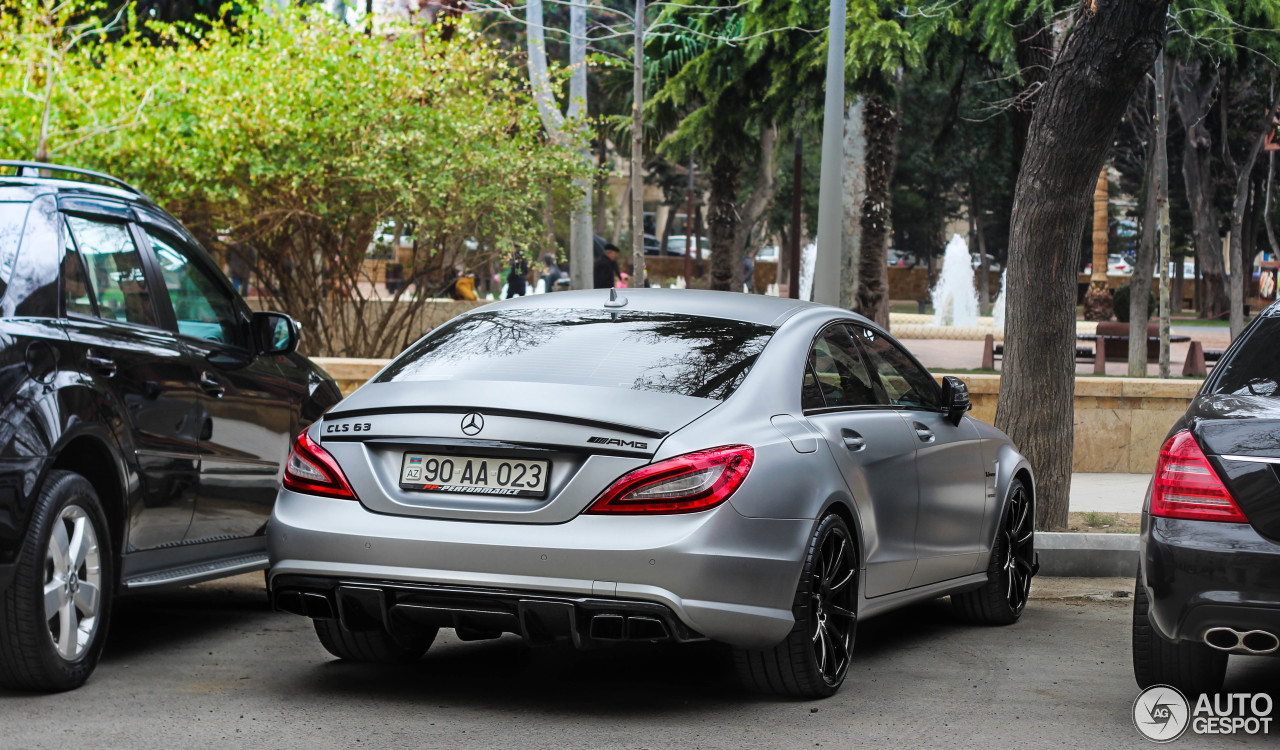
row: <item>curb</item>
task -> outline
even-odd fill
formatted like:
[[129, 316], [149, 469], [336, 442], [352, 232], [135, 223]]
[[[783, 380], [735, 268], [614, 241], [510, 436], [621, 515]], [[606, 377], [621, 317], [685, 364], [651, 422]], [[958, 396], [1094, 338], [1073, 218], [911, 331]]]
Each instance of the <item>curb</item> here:
[[1130, 577], [1136, 574], [1139, 562], [1139, 534], [1036, 532], [1035, 545], [1040, 564], [1039, 575], [1059, 577]]

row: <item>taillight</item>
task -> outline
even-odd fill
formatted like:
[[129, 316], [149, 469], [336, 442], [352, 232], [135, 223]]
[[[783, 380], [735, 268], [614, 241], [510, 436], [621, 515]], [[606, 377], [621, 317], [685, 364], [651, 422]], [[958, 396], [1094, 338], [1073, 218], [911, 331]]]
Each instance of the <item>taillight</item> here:
[[750, 446], [732, 445], [686, 454], [640, 468], [619, 478], [588, 508], [587, 513], [683, 513], [710, 509], [724, 502], [735, 492], [745, 479], [754, 461], [754, 451]]
[[356, 500], [356, 496], [334, 458], [317, 443], [304, 430], [297, 437], [288, 458], [283, 479], [284, 488], [297, 492], [334, 498]]
[[1151, 515], [1170, 518], [1246, 523], [1247, 519], [1213, 469], [1192, 434], [1184, 430], [1173, 435], [1162, 446], [1157, 464], [1150, 511]]

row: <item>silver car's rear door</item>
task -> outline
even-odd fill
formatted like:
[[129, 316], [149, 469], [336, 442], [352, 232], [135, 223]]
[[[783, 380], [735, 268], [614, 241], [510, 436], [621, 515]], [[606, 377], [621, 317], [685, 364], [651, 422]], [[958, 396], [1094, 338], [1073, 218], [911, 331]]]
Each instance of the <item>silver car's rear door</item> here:
[[887, 407], [845, 327], [839, 324], [822, 331], [811, 349], [801, 402], [811, 425], [822, 434], [847, 483], [859, 513], [867, 568], [865, 588], [867, 597], [883, 595], [908, 588], [916, 566], [915, 533], [918, 509], [917, 476], [915, 466], [915, 437], [897, 412]]

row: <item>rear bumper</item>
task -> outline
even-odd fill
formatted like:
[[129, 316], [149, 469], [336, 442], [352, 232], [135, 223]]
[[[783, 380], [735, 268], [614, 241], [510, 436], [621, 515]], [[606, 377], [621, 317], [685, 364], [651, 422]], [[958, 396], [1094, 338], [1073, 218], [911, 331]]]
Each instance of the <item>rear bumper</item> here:
[[1151, 517], [1144, 516], [1141, 552], [1143, 578], [1150, 604], [1149, 615], [1154, 625], [1167, 640], [1201, 642], [1209, 628], [1226, 627], [1242, 631], [1261, 630], [1280, 635], [1280, 545], [1263, 538], [1250, 525]]
[[533, 645], [565, 640], [580, 648], [630, 641], [659, 642], [663, 641], [686, 642], [706, 639], [688, 628], [666, 605], [649, 602], [533, 594], [524, 592], [364, 580], [347, 581], [315, 577], [280, 575], [272, 581], [271, 600], [275, 609], [318, 619], [337, 619], [350, 631], [387, 630], [393, 632], [412, 627], [454, 628], [463, 640], [494, 637], [502, 633], [516, 633]]
[[281, 491], [267, 532], [271, 566], [267, 579], [279, 608], [311, 614], [285, 591], [332, 593], [335, 608], [340, 587], [374, 589], [383, 600], [367, 605], [382, 613], [399, 604], [414, 605], [420, 622], [452, 623], [454, 614], [471, 610], [495, 616], [456, 622], [466, 630], [497, 629], [525, 634], [522, 610], [549, 612], [559, 607], [574, 625], [559, 635], [583, 641], [608, 639], [592, 636], [594, 615], [622, 612], [623, 621], [600, 622], [596, 628], [622, 626], [626, 635], [631, 605], [658, 605], [646, 615], [664, 623], [672, 640], [705, 637], [739, 646], [761, 648], [779, 643], [793, 627], [792, 607], [803, 555], [814, 521], [802, 519], [748, 519], [727, 504], [703, 513], [638, 517], [580, 516], [561, 524], [488, 523], [390, 516], [367, 511], [360, 503]]

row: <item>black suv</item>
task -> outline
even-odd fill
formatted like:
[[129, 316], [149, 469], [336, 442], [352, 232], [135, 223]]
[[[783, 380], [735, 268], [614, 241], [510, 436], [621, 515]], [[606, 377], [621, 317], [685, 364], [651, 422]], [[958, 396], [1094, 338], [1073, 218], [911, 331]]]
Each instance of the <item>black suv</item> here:
[[1234, 342], [1169, 435], [1162, 448], [1142, 519], [1141, 553], [1133, 620], [1133, 655], [1136, 680], [1142, 688], [1165, 683], [1193, 695], [1221, 690], [1229, 654], [1280, 656], [1280, 302], [1268, 307]]
[[0, 685], [35, 690], [72, 689], [87, 680], [102, 650], [114, 596], [144, 589], [195, 582], [267, 567], [264, 526], [275, 500], [291, 438], [341, 398], [334, 381], [296, 351], [298, 328], [285, 314], [252, 312], [189, 232], [142, 193], [106, 175], [53, 165], [0, 161], [10, 175], [0, 177]]

